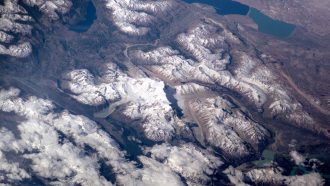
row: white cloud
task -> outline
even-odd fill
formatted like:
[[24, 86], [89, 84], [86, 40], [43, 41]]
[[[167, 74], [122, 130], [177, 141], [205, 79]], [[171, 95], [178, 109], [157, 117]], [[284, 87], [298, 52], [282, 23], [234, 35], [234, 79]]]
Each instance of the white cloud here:
[[172, 146], [165, 143], [160, 145], [156, 145], [151, 148], [148, 148], [144, 151], [151, 153], [151, 157], [163, 163], [174, 171], [178, 173], [184, 177], [189, 183], [194, 184], [205, 184], [210, 181], [210, 177], [216, 169], [222, 165], [223, 163], [219, 158], [214, 156], [210, 151], [199, 148], [194, 145], [190, 143], [184, 144], [177, 146]]
[[298, 176], [292, 177], [286, 181], [287, 184], [291, 186], [303, 186], [301, 185], [308, 186], [323, 186], [324, 184], [324, 180], [321, 176], [320, 174], [316, 173], [311, 173], [302, 176]]
[[[0, 143], [0, 152], [9, 151], [13, 151], [22, 154], [22, 158], [31, 160], [33, 164], [27, 165], [32, 168], [34, 174], [44, 178], [48, 178], [52, 180], [49, 184], [56, 185], [70, 185], [74, 184], [91, 185], [113, 185], [103, 177], [99, 171], [100, 166], [98, 162], [103, 159], [107, 165], [110, 166], [116, 175], [118, 182], [122, 184], [127, 183], [137, 183], [140, 185], [165, 185], [170, 182], [173, 186], [182, 184], [178, 175], [165, 166], [153, 160], [142, 156], [138, 158], [143, 164], [143, 168], [137, 168], [136, 163], [125, 159], [125, 152], [120, 150], [116, 142], [105, 132], [98, 127], [96, 123], [83, 116], [74, 115], [66, 111], [56, 113], [52, 112], [55, 107], [50, 101], [33, 97], [29, 97], [25, 99], [19, 97], [19, 89], [11, 88], [7, 90], [0, 89], [0, 110], [6, 112], [13, 112], [27, 118], [17, 126], [20, 133], [20, 137], [16, 138], [6, 129], [1, 129], [3, 134]], [[6, 171], [6, 176], [15, 179], [30, 178], [28, 174], [16, 164], [5, 164], [7, 160], [2, 157], [4, 163], [0, 169]], [[95, 152], [86, 152], [84, 148], [88, 144]]]
[[142, 169], [133, 170], [128, 174], [130, 175], [120, 176], [119, 175], [118, 180], [121, 184], [126, 185], [147, 186], [156, 186], [154, 185], [163, 186], [169, 186], [167, 185], [176, 186], [180, 186], [184, 185], [181, 181], [179, 176], [175, 173], [168, 167], [163, 165], [163, 164], [158, 162], [155, 160], [142, 156], [138, 157], [144, 166]]
[[1, 135], [0, 142], [0, 184], [1, 182], [16, 181], [21, 181], [21, 180], [30, 178], [30, 176], [27, 171], [22, 168], [21, 168], [19, 164], [14, 162], [10, 162], [6, 159], [5, 155], [2, 150], [7, 148], [6, 147], [9, 145], [16, 145], [14, 137], [12, 133], [6, 129], [4, 128], [0, 128], [0, 137]]
[[245, 182], [251, 182], [263, 185], [263, 184], [280, 185], [285, 185], [298, 186], [302, 185], [311, 186], [320, 186], [324, 185], [324, 180], [319, 173], [311, 173], [303, 175], [293, 176], [286, 176], [282, 175], [282, 169], [279, 167], [271, 167], [257, 168], [249, 170], [244, 171], [230, 167], [224, 171], [223, 171], [228, 177], [233, 184], [238, 185], [245, 185]]
[[[30, 97], [26, 99], [18, 98], [19, 90], [12, 88], [8, 90], [0, 90], [0, 106], [2, 111], [9, 112], [14, 112], [19, 115], [23, 116], [27, 119], [20, 123], [17, 128], [20, 132], [20, 138], [16, 139], [4, 139], [4, 143], [0, 146], [2, 151], [7, 151], [12, 150], [17, 152], [24, 153], [22, 157], [32, 160], [31, 169], [40, 176], [46, 178], [54, 179], [61, 183], [67, 183], [71, 184], [78, 183], [85, 185], [97, 184], [98, 185], [112, 185], [108, 182], [99, 174], [97, 160], [97, 158], [84, 155], [84, 152], [82, 146], [75, 146], [71, 141], [66, 141], [62, 144], [59, 143], [59, 135], [54, 121], [62, 120], [60, 114], [51, 113], [54, 106], [50, 101], [45, 100], [34, 97]], [[72, 124], [76, 123], [72, 120]], [[55, 184], [56, 181], [51, 184]]]
[[223, 171], [227, 176], [231, 183], [237, 186], [248, 186], [249, 184], [244, 183], [244, 174], [239, 170], [237, 170], [231, 166], [230, 166], [225, 170]]
[[298, 152], [294, 150], [295, 151], [291, 151], [290, 154], [290, 155], [292, 159], [295, 163], [297, 165], [303, 165], [306, 160], [306, 158]]

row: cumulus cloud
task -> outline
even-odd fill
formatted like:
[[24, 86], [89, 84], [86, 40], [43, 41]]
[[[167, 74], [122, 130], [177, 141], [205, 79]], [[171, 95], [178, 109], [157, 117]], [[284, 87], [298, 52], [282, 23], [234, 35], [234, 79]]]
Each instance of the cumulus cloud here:
[[228, 176], [232, 184], [245, 186], [247, 182], [252, 182], [257, 184], [288, 185], [296, 186], [300, 185], [315, 186], [320, 186], [324, 185], [324, 180], [319, 173], [311, 173], [303, 175], [291, 176], [286, 176], [282, 175], [282, 169], [279, 167], [273, 167], [257, 168], [249, 170], [243, 171], [232, 167], [230, 167], [223, 172]]
[[231, 183], [237, 186], [248, 186], [249, 184], [244, 183], [244, 175], [240, 170], [236, 170], [234, 167], [230, 166], [225, 170], [223, 171], [227, 176]]
[[166, 186], [170, 185], [177, 186], [182, 186], [184, 185], [180, 179], [180, 177], [168, 167], [150, 158], [145, 157], [140, 155], [139, 160], [143, 163], [144, 167], [141, 169], [132, 170], [129, 175], [122, 176], [118, 176], [118, 180], [120, 184], [127, 185], [148, 186], [155, 186], [153, 185]]
[[320, 186], [324, 185], [324, 180], [321, 176], [320, 174], [316, 173], [311, 173], [301, 176], [296, 176], [291, 178], [286, 181], [287, 184], [293, 186], [299, 186], [303, 185], [308, 186]]
[[[104, 131], [99, 128], [96, 123], [83, 116], [75, 115], [71, 114], [67, 111], [57, 112], [53, 112], [54, 106], [50, 101], [34, 97], [23, 98], [19, 97], [20, 91], [14, 88], [0, 90], [0, 111], [7, 112], [13, 112], [25, 118], [17, 127], [20, 133], [19, 138], [15, 138], [9, 130], [1, 128], [2, 137], [0, 141], [0, 153], [3, 164], [0, 167], [0, 172], [4, 171], [5, 174], [0, 179], [8, 181], [15, 180], [21, 180], [25, 178], [30, 178], [30, 174], [28, 173], [17, 164], [8, 162], [3, 154], [5, 152], [15, 152], [22, 158], [31, 160], [31, 164], [27, 165], [34, 171], [31, 173], [50, 180], [49, 184], [56, 185], [70, 185], [74, 184], [89, 185], [111, 185], [113, 184], [101, 175], [99, 161], [104, 160], [108, 166], [110, 166], [121, 184], [128, 183], [138, 183], [138, 185], [155, 185], [153, 184], [165, 185], [166, 180], [171, 180], [174, 185], [180, 185], [181, 182], [178, 176], [168, 168], [153, 160], [143, 156], [139, 157], [143, 164], [143, 168], [137, 168], [136, 163], [125, 159], [125, 152], [120, 150], [116, 142]], [[88, 146], [94, 150], [91, 151], [84, 147]]]
[[[89, 185], [94, 183], [98, 185], [110, 185], [99, 173], [97, 163], [98, 159], [85, 155], [82, 146], [77, 146], [68, 140], [59, 144], [60, 138], [56, 124], [66, 122], [57, 114], [51, 112], [54, 106], [50, 101], [32, 97], [25, 99], [18, 97], [19, 93], [18, 89], [12, 88], [8, 90], [0, 90], [0, 107], [3, 112], [13, 112], [26, 118], [26, 120], [20, 123], [17, 128], [20, 132], [20, 138], [12, 139], [4, 145], [2, 145], [1, 151], [15, 151], [18, 153], [23, 153], [23, 157], [32, 161], [31, 168], [38, 176], [55, 180], [52, 184], [57, 184], [55, 182], [72, 184], [77, 183], [85, 185]], [[74, 125], [76, 121], [72, 120], [70, 124]], [[88, 121], [87, 118], [80, 118]], [[91, 133], [95, 131], [87, 131]]]
[[[2, 149], [4, 149], [9, 145], [15, 145], [15, 140], [14, 136], [11, 132], [4, 128], [0, 128], [0, 137], [1, 135], [0, 142], [0, 163], [1, 161], [0, 168], [0, 183], [3, 183], [17, 181], [30, 178], [30, 176], [28, 172], [21, 167], [20, 166], [17, 162], [9, 162], [7, 159], [5, 155], [2, 151]], [[7, 143], [9, 142], [10, 144]]]
[[290, 154], [290, 155], [292, 159], [295, 163], [297, 165], [303, 165], [306, 160], [305, 157], [298, 152], [294, 150], [295, 151], [291, 151]]
[[223, 163], [219, 158], [214, 156], [211, 151], [206, 150], [199, 148], [194, 145], [190, 143], [184, 144], [177, 146], [172, 146], [165, 143], [160, 145], [156, 145], [151, 148], [148, 148], [144, 151], [151, 153], [151, 157], [161, 162], [175, 172], [176, 172], [184, 177], [190, 185], [200, 184], [202, 185], [206, 184], [210, 181], [210, 177], [218, 167], [220, 167]]

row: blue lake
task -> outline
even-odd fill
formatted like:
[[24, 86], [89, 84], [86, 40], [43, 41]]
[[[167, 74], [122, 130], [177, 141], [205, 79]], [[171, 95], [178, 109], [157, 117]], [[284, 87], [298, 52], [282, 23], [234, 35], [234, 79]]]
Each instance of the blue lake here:
[[96, 9], [92, 1], [89, 1], [86, 8], [86, 17], [82, 20], [74, 25], [70, 26], [70, 30], [77, 32], [81, 32], [79, 33], [85, 32], [89, 29], [97, 18], [96, 13]]
[[254, 8], [250, 8], [248, 15], [258, 26], [258, 30], [263, 33], [269, 34], [279, 38], [285, 38], [291, 35], [295, 28], [295, 25], [276, 20], [273, 19], [263, 14], [258, 10]]
[[247, 14], [249, 11], [249, 6], [247, 6], [241, 3], [235, 1], [229, 0], [184, 0], [185, 2], [190, 3], [197, 3], [206, 4], [214, 7], [216, 10], [218, 14], [223, 15], [235, 14], [240, 15], [247, 15]]
[[273, 19], [256, 9], [235, 1], [229, 0], [184, 0], [185, 2], [190, 3], [197, 3], [206, 4], [214, 7], [216, 11], [219, 15], [238, 15], [247, 16], [251, 18], [258, 26], [258, 31], [275, 37], [284, 39], [285, 38], [289, 37], [294, 30], [295, 29], [295, 25], [287, 23], [277, 20]]

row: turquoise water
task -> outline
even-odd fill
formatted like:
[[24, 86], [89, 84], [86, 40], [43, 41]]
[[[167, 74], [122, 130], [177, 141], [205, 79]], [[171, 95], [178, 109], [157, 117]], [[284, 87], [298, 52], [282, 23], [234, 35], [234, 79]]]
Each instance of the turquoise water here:
[[258, 10], [256, 9], [235, 1], [229, 0], [184, 0], [185, 2], [190, 3], [197, 3], [206, 4], [214, 7], [219, 15], [238, 15], [247, 16], [251, 18], [258, 26], [258, 31], [279, 38], [283, 39], [289, 37], [294, 30], [295, 29], [295, 25], [283, 22], [284, 21], [275, 20], [266, 15], [262, 13]]
[[294, 25], [287, 23], [281, 21], [275, 20], [263, 14], [258, 10], [254, 8], [250, 8], [250, 13], [249, 11], [248, 16], [258, 25], [258, 29], [260, 32], [275, 36], [276, 37], [281, 38], [285, 38], [291, 35], [295, 28], [295, 25]]
[[274, 160], [274, 152], [270, 150], [266, 149], [267, 150], [264, 150], [262, 154], [262, 158], [259, 160], [254, 161], [253, 163], [257, 166], [261, 166], [265, 164], [269, 163]]
[[247, 15], [247, 14], [249, 11], [249, 6], [247, 6], [241, 3], [235, 1], [229, 0], [184, 0], [185, 2], [190, 3], [197, 3], [206, 4], [212, 6], [216, 9], [217, 13], [221, 15], [228, 15], [232, 14], [243, 15]]

